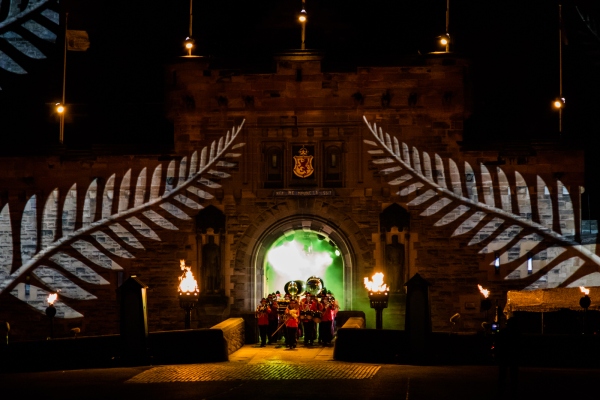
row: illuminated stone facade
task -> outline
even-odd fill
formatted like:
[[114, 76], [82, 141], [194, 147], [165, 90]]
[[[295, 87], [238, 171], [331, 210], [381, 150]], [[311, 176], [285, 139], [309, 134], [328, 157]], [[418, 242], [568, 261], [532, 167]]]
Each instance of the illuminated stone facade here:
[[469, 65], [464, 59], [450, 54], [427, 55], [399, 66], [359, 68], [351, 73], [322, 72], [319, 53], [290, 53], [277, 56], [276, 71], [250, 75], [238, 71], [213, 69], [201, 58], [186, 58], [166, 68], [167, 114], [174, 124], [175, 152], [174, 156], [128, 156], [3, 158], [0, 205], [0, 299], [3, 303], [0, 318], [9, 321], [17, 338], [42, 337], [47, 330], [46, 294], [59, 289], [57, 328], [65, 336], [71, 327], [79, 326], [86, 335], [118, 332], [117, 286], [132, 274], [148, 285], [148, 322], [151, 331], [183, 328], [184, 313], [177, 300], [179, 259], [185, 259], [199, 281], [200, 301], [192, 317], [192, 326], [209, 327], [228, 317], [252, 315], [261, 297], [271, 290], [266, 259], [272, 246], [285, 238], [307, 236], [325, 240], [341, 254], [339, 282], [329, 282], [343, 310], [365, 310], [369, 327], [374, 326], [374, 311], [369, 309], [363, 278], [383, 270], [393, 289], [391, 307], [384, 312], [384, 328], [403, 328], [404, 283], [417, 272], [431, 283], [430, 294], [434, 330], [451, 330], [450, 316], [461, 312], [461, 330], [476, 331], [487, 316], [480, 312], [478, 283], [491, 290], [491, 298], [503, 304], [506, 290], [580, 285], [599, 286], [598, 261], [592, 247], [574, 246], [579, 238], [580, 188], [583, 184], [583, 153], [550, 145], [477, 149], [461, 147], [464, 121], [470, 116]]
[[[472, 149], [460, 147], [465, 120], [470, 116], [469, 65], [464, 59], [447, 54], [430, 55], [397, 67], [359, 68], [353, 73], [322, 72], [318, 53], [290, 53], [277, 56], [275, 73], [247, 74], [232, 70], [211, 70], [203, 60], [187, 60], [172, 66], [167, 75], [169, 116], [174, 121], [176, 149], [184, 152], [210, 140], [229, 126], [245, 121], [244, 140], [247, 144], [232, 183], [224, 189], [219, 207], [227, 217], [226, 231], [232, 242], [230, 273], [232, 310], [250, 309], [264, 293], [264, 254], [275, 238], [290, 229], [334, 232], [334, 242], [345, 249], [344, 300], [343, 309], [361, 309], [371, 316], [361, 279], [382, 270], [395, 277], [392, 288], [403, 292], [402, 284], [417, 271], [432, 283], [431, 299], [434, 330], [450, 329], [449, 317], [456, 312], [463, 314], [461, 329], [477, 330], [485, 317], [479, 311], [479, 282], [492, 290], [492, 297], [501, 303], [506, 290], [554, 287], [561, 285], [600, 285], [599, 274], [581, 268], [584, 263], [597, 264], [593, 254], [570, 254], [574, 248], [559, 240], [579, 237], [579, 193], [583, 183], [583, 152], [560, 149], [553, 145]], [[421, 175], [463, 199], [488, 206], [484, 210], [425, 194], [427, 186], [405, 175], [396, 167], [385, 169], [385, 155], [366, 142], [374, 140], [364, 120], [399, 140], [399, 157]], [[294, 175], [294, 157], [300, 147], [308, 147], [314, 156], [314, 177], [298, 180]], [[401, 272], [394, 272], [387, 266], [395, 239], [401, 250]], [[402, 327], [401, 306], [398, 313], [389, 309], [385, 327]], [[402, 208], [387, 213], [394, 204]], [[500, 267], [493, 267], [497, 257]], [[552, 230], [558, 235], [545, 235]]]

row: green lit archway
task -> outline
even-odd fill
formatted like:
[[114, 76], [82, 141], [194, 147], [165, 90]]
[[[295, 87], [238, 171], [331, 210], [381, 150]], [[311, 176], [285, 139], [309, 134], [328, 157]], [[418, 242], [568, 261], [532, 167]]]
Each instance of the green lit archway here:
[[321, 278], [326, 289], [332, 293], [340, 304], [344, 304], [344, 264], [341, 251], [334, 242], [320, 233], [312, 231], [296, 230], [285, 232], [280, 238], [276, 240], [266, 254], [264, 269], [264, 285], [267, 294], [279, 291], [283, 294], [286, 283], [293, 281], [300, 281], [304, 290], [307, 279], [314, 276]]
[[355, 254], [346, 235], [337, 227], [320, 217], [303, 215], [286, 218], [277, 222], [266, 229], [259, 238], [254, 248], [252, 257], [254, 270], [253, 297], [255, 305], [267, 294], [278, 290], [284, 294], [284, 285], [291, 280], [299, 280], [305, 282], [311, 276], [316, 275], [323, 279], [325, 287], [333, 293], [343, 310], [352, 310], [353, 283], [353, 265], [355, 265]]

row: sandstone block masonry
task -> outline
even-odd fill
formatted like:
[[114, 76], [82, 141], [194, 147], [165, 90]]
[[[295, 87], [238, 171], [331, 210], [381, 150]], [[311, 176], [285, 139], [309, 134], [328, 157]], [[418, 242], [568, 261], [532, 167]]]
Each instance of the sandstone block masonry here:
[[[154, 155], [103, 155], [2, 158], [0, 182], [0, 288], [11, 287], [0, 293], [0, 320], [10, 321], [12, 339], [48, 337], [50, 322], [44, 312], [47, 293], [60, 287], [58, 316], [53, 323], [56, 335], [69, 336], [71, 328], [80, 327], [82, 335], [119, 333], [117, 286], [132, 274], [148, 285], [147, 302], [149, 331], [183, 329], [185, 314], [178, 301], [179, 259], [185, 259], [196, 277], [202, 278], [202, 246], [208, 234], [219, 238], [222, 287], [192, 313], [192, 327], [208, 327], [217, 322], [251, 313], [264, 295], [266, 255], [269, 246], [288, 231], [315, 232], [328, 237], [343, 251], [343, 310], [358, 310], [372, 316], [362, 279], [386, 268], [386, 250], [394, 235], [403, 248], [403, 281], [418, 273], [431, 283], [430, 300], [434, 330], [452, 330], [449, 317], [460, 311], [462, 330], [477, 331], [488, 316], [479, 311], [477, 283], [491, 290], [493, 301], [503, 302], [506, 290], [556, 286], [597, 279], [582, 268], [591, 258], [561, 240], [577, 240], [583, 170], [582, 152], [547, 144], [522, 147], [480, 148], [461, 143], [464, 124], [470, 115], [469, 62], [452, 54], [426, 56], [395, 67], [367, 67], [344, 73], [321, 71], [320, 54], [306, 53], [279, 56], [274, 71], [257, 74], [211, 69], [207, 62], [187, 60], [167, 67], [167, 114], [174, 126], [175, 153]], [[224, 144], [227, 133], [244, 121], [244, 125], [235, 141], [209, 170], [201, 187], [184, 191], [170, 205], [153, 207], [138, 216], [127, 212], [174, 189]], [[307, 180], [294, 175], [294, 158], [302, 146], [311, 150], [313, 172]], [[68, 239], [69, 252], [56, 248], [48, 254], [42, 253], [64, 237], [101, 220], [107, 222], [101, 232], [86, 231]], [[225, 221], [219, 231], [198, 216], [207, 209]], [[42, 267], [16, 275], [23, 265], [40, 255], [48, 258]], [[393, 318], [384, 318], [384, 328], [403, 327], [399, 304]], [[373, 135], [363, 118], [375, 126], [382, 142]], [[526, 264], [530, 254], [533, 261], [531, 275]], [[367, 328], [375, 320], [367, 316]]]

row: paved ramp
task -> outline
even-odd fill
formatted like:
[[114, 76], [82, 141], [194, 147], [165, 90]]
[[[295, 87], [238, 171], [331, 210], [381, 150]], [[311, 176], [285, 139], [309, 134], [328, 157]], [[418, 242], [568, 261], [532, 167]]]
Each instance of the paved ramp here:
[[154, 383], [177, 382], [226, 381], [253, 380], [269, 380], [330, 379], [368, 379], [373, 377], [381, 367], [376, 365], [338, 363], [326, 365], [296, 364], [237, 364], [229, 362], [218, 364], [205, 364], [162, 366], [152, 368], [130, 379], [126, 383]]
[[380, 365], [337, 362], [333, 360], [333, 347], [301, 347], [291, 350], [281, 346], [269, 346], [261, 348], [257, 345], [247, 345], [230, 355], [230, 362], [199, 364], [157, 366], [147, 370], [129, 379], [126, 383], [151, 383], [256, 380], [343, 379], [370, 379], [380, 370]]

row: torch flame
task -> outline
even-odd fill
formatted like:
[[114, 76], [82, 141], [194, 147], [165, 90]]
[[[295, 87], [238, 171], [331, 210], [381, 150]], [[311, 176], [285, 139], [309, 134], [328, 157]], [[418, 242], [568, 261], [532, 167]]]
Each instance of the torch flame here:
[[180, 260], [180, 266], [183, 271], [184, 269], [184, 274], [179, 277], [180, 282], [179, 289], [180, 292], [197, 292], [199, 291], [197, 283], [191, 271], [191, 267], [185, 265], [185, 260]]
[[580, 290], [583, 294], [587, 296], [588, 294], [589, 296], [590, 289], [588, 289], [582, 286], [579, 286]]
[[51, 294], [50, 293], [47, 299], [49, 305], [53, 305], [53, 304], [57, 299], [57, 294], [55, 293]]
[[484, 297], [484, 298], [488, 298], [490, 293], [490, 291], [486, 289], [485, 289], [480, 285], [478, 285], [478, 288], [480, 292]]
[[374, 274], [372, 278], [372, 281], [367, 277], [364, 278], [364, 284], [367, 289], [371, 292], [387, 292], [389, 289], [386, 284], [383, 283], [384, 274], [379, 272]]

